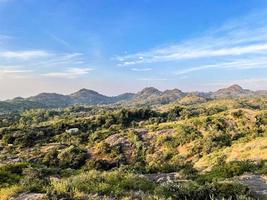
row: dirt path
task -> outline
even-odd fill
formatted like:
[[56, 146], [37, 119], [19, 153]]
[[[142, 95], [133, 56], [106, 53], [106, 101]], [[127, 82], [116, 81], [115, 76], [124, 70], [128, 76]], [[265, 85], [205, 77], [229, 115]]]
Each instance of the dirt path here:
[[267, 198], [267, 177], [265, 177], [261, 175], [246, 174], [246, 175], [241, 176], [239, 179], [241, 183], [248, 186], [253, 194], [261, 196]]

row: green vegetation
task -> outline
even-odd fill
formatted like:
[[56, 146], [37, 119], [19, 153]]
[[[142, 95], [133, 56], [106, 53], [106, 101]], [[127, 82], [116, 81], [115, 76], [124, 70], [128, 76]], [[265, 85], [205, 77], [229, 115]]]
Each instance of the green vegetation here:
[[19, 112], [3, 113], [0, 118], [0, 200], [8, 199], [21, 193], [29, 192], [44, 193], [48, 199], [107, 199], [111, 198], [126, 199], [222, 199], [251, 199], [255, 198], [247, 187], [238, 181], [238, 177], [246, 173], [259, 174], [267, 174], [267, 97], [248, 97], [233, 99], [206, 99], [189, 96], [182, 100], [167, 104], [156, 108], [143, 105], [142, 107], [118, 105], [102, 106], [75, 106], [58, 109], [30, 109]]

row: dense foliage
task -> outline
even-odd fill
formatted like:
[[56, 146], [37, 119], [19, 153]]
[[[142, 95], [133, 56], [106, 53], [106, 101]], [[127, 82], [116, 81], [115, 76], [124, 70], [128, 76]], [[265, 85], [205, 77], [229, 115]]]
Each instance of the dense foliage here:
[[7, 199], [20, 193], [27, 192], [45, 193], [48, 199], [68, 198], [73, 199], [107, 199], [111, 198], [126, 199], [134, 198], [153, 199], [248, 199], [252, 198], [250, 192], [246, 186], [241, 184], [236, 177], [248, 173], [267, 174], [267, 99], [263, 97], [200, 101], [192, 101], [188, 96], [187, 101], [171, 103], [157, 108], [144, 107], [112, 106], [74, 106], [62, 109], [31, 109], [20, 112], [3, 113], [0, 117], [0, 199]]

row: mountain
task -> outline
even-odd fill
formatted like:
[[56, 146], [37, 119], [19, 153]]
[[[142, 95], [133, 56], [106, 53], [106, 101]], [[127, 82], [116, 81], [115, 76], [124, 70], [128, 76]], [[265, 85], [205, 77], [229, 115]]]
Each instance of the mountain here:
[[146, 88], [145, 88], [139, 92], [135, 95], [134, 99], [143, 99], [157, 97], [161, 95], [163, 93], [157, 89], [153, 87], [148, 87]]
[[71, 100], [72, 98], [72, 103], [77, 104], [87, 104], [91, 105], [102, 104], [107, 104], [116, 103], [122, 101], [127, 101], [133, 98], [134, 94], [132, 93], [126, 93], [116, 96], [111, 97], [100, 94], [98, 92], [91, 90], [86, 89], [82, 89], [70, 95]]
[[256, 91], [255, 94], [258, 96], [267, 96], [267, 90], [258, 90], [260, 91]]
[[246, 89], [244, 89], [238, 85], [232, 85], [232, 86], [225, 88], [220, 89], [214, 92], [207, 92], [209, 93], [201, 92], [182, 92], [181, 90], [177, 89], [161, 91], [153, 87], [148, 87], [136, 93], [126, 93], [116, 96], [107, 96], [99, 93], [93, 90], [86, 89], [82, 89], [76, 92], [69, 95], [65, 95], [54, 93], [42, 93], [32, 97], [26, 98], [17, 97], [12, 100], [4, 101], [0, 102], [0, 113], [3, 112], [19, 111], [32, 108], [62, 108], [77, 104], [88, 105], [101, 105], [119, 103], [130, 105], [159, 105], [166, 104], [177, 101], [181, 100], [182, 104], [191, 104], [197, 102], [204, 102], [208, 99], [229, 98], [235, 98], [253, 96], [262, 96], [267, 95], [267, 90], [257, 91], [253, 91]]
[[113, 102], [116, 103], [122, 101], [128, 101], [132, 99], [135, 95], [134, 93], [125, 93], [120, 95], [112, 97], [111, 97]]
[[70, 95], [69, 95], [72, 100], [72, 103], [75, 104], [88, 104], [92, 105], [101, 104], [107, 104], [112, 102], [110, 97], [108, 97], [104, 95], [98, 93], [98, 92], [91, 90], [86, 89], [82, 89], [78, 91]]
[[103, 95], [95, 91], [86, 89], [82, 89], [78, 91], [69, 95], [65, 95], [54, 93], [41, 93], [35, 96], [32, 96], [28, 98], [17, 97], [11, 100], [4, 101], [0, 101], [0, 113], [8, 112], [21, 111], [26, 109], [39, 108], [62, 108], [77, 104], [86, 105], [109, 104], [131, 100], [135, 94], [131, 93], [126, 93], [116, 96], [111, 97]]
[[211, 94], [211, 97], [214, 98], [234, 98], [238, 97], [251, 96], [255, 95], [255, 92], [247, 89], [243, 89], [241, 86], [234, 84], [236, 85], [232, 85], [229, 87], [220, 89], [217, 91]]
[[165, 104], [176, 101], [178, 99], [186, 95], [186, 94], [181, 91], [182, 90], [175, 89], [171, 90], [159, 91], [158, 89], [151, 87], [147, 87], [149, 88], [145, 88], [141, 91], [136, 94], [131, 101], [131, 102], [141, 104]]
[[19, 112], [24, 110], [36, 108], [40, 108], [44, 107], [44, 105], [37, 102], [31, 101], [24, 99], [19, 99], [17, 98], [11, 101], [0, 101], [0, 114], [4, 113], [15, 112]]
[[27, 98], [26, 100], [34, 102], [41, 104], [46, 107], [65, 107], [69, 106], [72, 102], [71, 98], [69, 96], [65, 95], [58, 94], [54, 93], [43, 93]]
[[182, 91], [177, 89], [172, 89], [174, 90], [166, 90], [163, 92], [162, 93], [160, 96], [160, 100], [161, 104], [165, 104], [176, 101], [176, 100], [181, 98], [185, 96], [187, 94], [183, 92]]

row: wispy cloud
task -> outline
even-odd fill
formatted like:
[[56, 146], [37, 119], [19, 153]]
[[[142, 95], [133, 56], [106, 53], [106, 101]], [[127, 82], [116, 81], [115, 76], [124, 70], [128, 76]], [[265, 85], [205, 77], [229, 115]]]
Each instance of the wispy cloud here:
[[51, 53], [45, 50], [26, 50], [24, 51], [0, 51], [0, 65], [18, 65], [22, 66], [22, 67], [39, 69], [44, 68], [52, 68], [56, 67], [58, 68], [62, 67], [66, 67], [70, 65], [79, 67], [78, 66], [82, 64], [86, 64], [84, 61], [83, 54], [81, 53]]
[[150, 50], [122, 56], [118, 56], [115, 58], [120, 66], [131, 66], [143, 64], [158, 63], [156, 64], [172, 63], [172, 66], [178, 68], [175, 73], [179, 75], [186, 74], [209, 69], [233, 69], [238, 70], [260, 68], [266, 68], [267, 64], [266, 58], [267, 56], [267, 13], [265, 8], [262, 12], [253, 13], [245, 17], [230, 21], [221, 26], [218, 27], [204, 33], [201, 36], [184, 41], [179, 43], [156, 48]]
[[255, 90], [260, 90], [267, 87], [267, 78], [263, 78], [262, 77], [258, 78], [246, 78], [234, 80], [229, 81], [209, 82], [211, 83], [202, 84], [202, 85], [210, 87], [217, 87], [215, 88], [219, 89], [223, 87], [228, 87], [229, 85], [236, 84], [240, 85], [245, 88], [249, 88]]
[[71, 48], [71, 44], [65, 40], [57, 36], [56, 35], [49, 32], [46, 32], [49, 37], [58, 43], [68, 48]]
[[77, 78], [81, 76], [83, 76], [89, 73], [89, 72], [95, 70], [92, 68], [69, 68], [64, 71], [60, 72], [53, 72], [42, 74], [43, 76], [55, 78]]
[[51, 54], [45, 51], [41, 50], [28, 50], [24, 51], [0, 51], [0, 58], [13, 59], [18, 59], [27, 60], [35, 58], [46, 57], [51, 55]]
[[211, 57], [234, 56], [238, 56], [247, 54], [251, 54], [262, 53], [266, 54], [267, 48], [267, 40], [266, 43], [262, 44], [257, 44], [246, 46], [219, 48], [221, 49], [216, 49], [204, 47], [200, 48], [190, 49], [187, 47], [178, 47], [180, 46], [175, 47], [171, 47], [163, 49], [159, 49], [148, 53], [138, 54], [136, 55], [138, 56], [133, 55], [122, 58], [121, 61], [123, 61], [123, 65], [131, 65], [145, 63], [163, 62], [180, 60], [185, 59], [189, 59], [204, 58]]
[[170, 79], [162, 78], [141, 78], [137, 80], [141, 81], [167, 81]]
[[0, 44], [2, 44], [2, 43], [7, 41], [12, 38], [11, 36], [7, 36], [7, 35], [0, 34]]
[[204, 65], [181, 70], [176, 71], [175, 74], [180, 75], [188, 74], [188, 73], [205, 70], [208, 69], [234, 69], [238, 70], [253, 69], [267, 69], [267, 58], [265, 57], [259, 57], [251, 59], [249, 58], [236, 60], [232, 62], [220, 62], [216, 64]]
[[62, 54], [58, 53], [51, 56], [48, 58], [43, 59], [39, 59], [36, 61], [31, 61], [29, 64], [30, 66], [35, 67], [42, 67], [40, 68], [49, 67], [57, 67], [69, 65], [79, 64], [84, 63], [83, 56], [83, 54], [79, 53], [72, 53]]
[[33, 71], [31, 70], [26, 70], [18, 68], [14, 68], [14, 66], [6, 66], [3, 68], [2, 66], [0, 69], [0, 79], [5, 78], [21, 78], [26, 76], [24, 75], [27, 75]]
[[151, 68], [131, 68], [131, 71], [139, 72], [143, 72], [150, 71], [153, 69]]
[[[14, 68], [27, 72], [30, 70], [34, 69], [33, 75], [38, 76], [57, 77], [64, 78], [75, 78], [86, 74], [93, 69], [83, 66], [89, 64], [85, 61], [83, 53], [62, 53], [52, 52], [44, 50], [25, 50], [23, 51], [0, 51], [0, 70], [2, 66], [6, 70], [1, 73], [6, 75], [9, 69], [13, 69], [9, 72], [11, 73]], [[26, 77], [29, 75], [25, 73], [23, 75], [21, 72], [20, 77], [24, 76]], [[68, 66], [74, 66], [71, 68]], [[59, 70], [55, 72], [55, 70]]]

